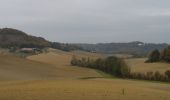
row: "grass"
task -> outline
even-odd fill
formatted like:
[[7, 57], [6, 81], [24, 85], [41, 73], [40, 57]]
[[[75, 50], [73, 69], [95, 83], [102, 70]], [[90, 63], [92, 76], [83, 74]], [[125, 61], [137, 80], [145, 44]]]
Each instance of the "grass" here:
[[145, 63], [146, 59], [147, 58], [135, 58], [131, 59], [127, 59], [126, 62], [131, 69], [132, 72], [140, 72], [144, 73], [152, 71], [153, 72], [159, 71], [159, 72], [163, 74], [166, 70], [170, 70], [170, 64], [161, 62], [155, 63]]
[[170, 89], [169, 84], [167, 84], [156, 82], [150, 82], [134, 80], [123, 79], [119, 79], [100, 71], [91, 69], [78, 67], [74, 66], [70, 66], [69, 62], [73, 54], [80, 56], [87, 56], [96, 58], [102, 56], [97, 54], [93, 55], [89, 53], [75, 52], [65, 52], [57, 50], [51, 50], [49, 53], [31, 56], [26, 59], [10, 56], [0, 56], [0, 100], [170, 100]]
[[104, 77], [102, 78], [118, 78], [112, 75], [99, 70], [95, 70], [102, 76]]
[[[134, 81], [125, 80], [117, 79], [112, 80], [108, 79], [100, 79], [82, 80], [78, 79], [70, 80], [65, 80], [61, 79], [63, 80], [39, 80], [35, 81], [17, 82], [11, 82], [7, 84], [0, 84], [0, 98], [6, 98], [3, 100], [169, 100], [170, 98], [170, 94], [168, 89], [169, 85], [162, 84], [156, 83], [150, 83]], [[124, 90], [124, 94], [122, 94], [122, 90]]]
[[103, 77], [81, 77], [83, 78], [78, 78], [81, 79], [85, 80], [88, 79], [94, 79], [101, 78], [105, 78]]

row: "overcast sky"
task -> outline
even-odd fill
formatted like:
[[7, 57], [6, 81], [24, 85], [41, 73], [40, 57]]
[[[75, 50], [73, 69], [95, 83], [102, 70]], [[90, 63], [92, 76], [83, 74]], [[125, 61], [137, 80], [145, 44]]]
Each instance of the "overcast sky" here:
[[51, 41], [78, 43], [76, 42], [83, 43], [120, 42], [140, 41], [147, 42], [157, 42], [155, 43], [164, 42], [170, 43], [170, 0], [0, 0], [0, 27], [2, 28], [7, 27], [19, 29], [29, 34], [38, 36], [42, 36]]

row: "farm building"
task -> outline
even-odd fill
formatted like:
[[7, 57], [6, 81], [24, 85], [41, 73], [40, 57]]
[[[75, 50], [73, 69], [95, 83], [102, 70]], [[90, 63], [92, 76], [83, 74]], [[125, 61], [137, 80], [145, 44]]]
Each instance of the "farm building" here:
[[27, 53], [38, 53], [42, 52], [41, 49], [35, 48], [22, 48], [21, 47], [20, 52]]

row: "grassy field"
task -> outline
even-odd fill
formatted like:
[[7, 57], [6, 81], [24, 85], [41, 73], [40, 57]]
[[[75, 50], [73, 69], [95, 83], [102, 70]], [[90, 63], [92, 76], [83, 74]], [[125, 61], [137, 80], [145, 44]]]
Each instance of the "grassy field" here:
[[167, 70], [170, 70], [170, 64], [161, 62], [155, 63], [145, 63], [146, 59], [147, 58], [135, 58], [133, 59], [127, 59], [126, 61], [128, 65], [129, 66], [130, 66], [132, 72], [141, 72], [145, 73], [151, 71], [155, 72], [156, 71], [160, 71], [158, 72], [163, 73]]
[[59, 54], [51, 52], [51, 53], [44, 54], [28, 57], [28, 59], [21, 58], [16, 56], [8, 55], [0, 55], [0, 81], [27, 80], [51, 79], [66, 78], [73, 78], [90, 77], [100, 77], [100, 74], [99, 74], [94, 70], [89, 69], [85, 68], [76, 67], [70, 66], [69, 60], [70, 60], [72, 56], [69, 54]]
[[[47, 80], [49, 81], [43, 80], [29, 81], [2, 83], [0, 85], [0, 99], [3, 100], [170, 100], [170, 90], [169, 85], [165, 84], [152, 83], [133, 81], [126, 80], [112, 79], [102, 79], [84, 80], [76, 79], [68, 80], [70, 79], [64, 80], [58, 79], [60, 80]], [[124, 89], [124, 93], [123, 95], [123, 91]]]
[[114, 78], [105, 78], [109, 76], [108, 75], [96, 70], [78, 67], [70, 66], [70, 60], [73, 54], [80, 57], [92, 57], [95, 59], [99, 57], [103, 57], [103, 55], [83, 52], [78, 51], [74, 52], [64, 52], [59, 50], [49, 49], [50, 53], [35, 55], [36, 56], [31, 56], [26, 59], [16, 57], [12, 56], [0, 56], [0, 100], [170, 100], [170, 84], [160, 83], [156, 83], [140, 81], [126, 80]]

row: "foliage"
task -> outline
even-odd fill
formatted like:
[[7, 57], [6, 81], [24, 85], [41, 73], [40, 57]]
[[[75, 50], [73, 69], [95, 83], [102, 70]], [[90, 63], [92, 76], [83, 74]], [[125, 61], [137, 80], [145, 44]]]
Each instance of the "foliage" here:
[[148, 60], [145, 62], [152, 62], [150, 63], [154, 62], [158, 62], [160, 59], [160, 54], [159, 50], [155, 49], [157, 50], [153, 50], [150, 54]]
[[77, 59], [74, 55], [71, 61], [71, 65], [76, 66], [85, 67], [97, 69], [110, 74], [113, 75], [121, 77], [126, 77], [128, 74], [129, 76], [130, 70], [127, 66], [122, 59], [115, 57], [111, 56], [113, 57], [109, 57], [105, 59], [98, 58], [100, 59], [93, 60], [89, 58], [85, 58]]
[[166, 77], [167, 75], [169, 79], [170, 77], [170, 70], [167, 70], [165, 73]]
[[79, 50], [84, 50], [80, 47], [72, 44], [68, 44], [66, 43], [67, 44], [64, 43], [52, 42], [51, 45], [52, 48], [59, 49], [64, 51], [68, 51]]
[[165, 61], [170, 63], [170, 46], [166, 48], [161, 52], [161, 60]]
[[155, 49], [161, 50], [167, 47], [169, 45], [164, 43], [162, 44], [146, 43], [145, 43], [138, 41], [133, 41], [135, 42], [123, 43], [106, 43], [90, 44], [75, 44], [81, 47], [86, 50], [99, 52], [99, 53], [114, 54], [112, 53], [117, 54], [129, 54], [140, 57], [146, 57], [148, 53], [149, 52], [154, 50]]
[[155, 73], [151, 72], [147, 72], [146, 74], [142, 73], [130, 73], [129, 77], [128, 78], [132, 79], [136, 79], [145, 80], [158, 81], [169, 82], [170, 80], [170, 76], [169, 78], [166, 74], [162, 74], [158, 71], [154, 72]]
[[11, 47], [15, 48], [20, 47], [18, 48], [29, 47], [35, 48], [33, 47], [41, 48], [48, 47], [52, 46], [50, 44], [50, 42], [49, 42], [43, 38], [39, 37], [35, 37], [35, 36], [28, 35], [25, 33], [21, 31], [15, 29], [7, 28], [3, 28], [5, 29], [0, 29], [0, 47], [4, 48], [8, 48], [10, 49]]
[[170, 63], [170, 46], [166, 48], [160, 52], [157, 50], [152, 51], [150, 55], [149, 56], [148, 60], [145, 62], [152, 62], [150, 63], [154, 62], [163, 61]]
[[97, 69], [99, 70], [115, 76], [125, 78], [133, 79], [146, 80], [157, 81], [170, 82], [170, 71], [166, 71], [165, 74], [161, 74], [159, 71], [153, 72], [142, 73], [134, 72], [130, 72], [130, 69], [125, 63], [122, 59], [114, 57], [110, 57], [103, 59], [99, 58], [99, 59], [94, 60], [87, 58], [83, 58], [79, 59], [75, 57], [77, 56], [73, 56], [72, 60], [71, 61], [71, 65], [76, 66], [92, 68]]

